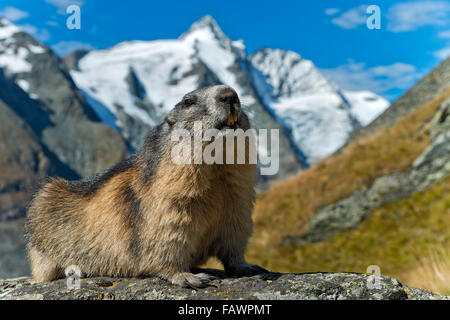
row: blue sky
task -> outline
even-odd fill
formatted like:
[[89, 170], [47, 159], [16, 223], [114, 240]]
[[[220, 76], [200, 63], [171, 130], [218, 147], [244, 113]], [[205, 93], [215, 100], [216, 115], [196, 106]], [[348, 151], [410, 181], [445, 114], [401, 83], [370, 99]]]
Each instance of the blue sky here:
[[[51, 46], [61, 55], [77, 48], [106, 48], [127, 40], [148, 40], [176, 38], [190, 27], [192, 23], [207, 14], [212, 15], [226, 34], [233, 40], [243, 39], [249, 54], [264, 46], [295, 51], [305, 58], [313, 61], [318, 68], [341, 87], [350, 90], [371, 90], [382, 95], [392, 101], [450, 54], [450, 1], [441, 0], [389, 1], [318, 0], [314, 1], [234, 1], [195, 0], [185, 1], [153, 1], [131, 0], [124, 1], [88, 0], [1, 0], [0, 14], [5, 16], [46, 44]], [[66, 26], [67, 15], [65, 10], [71, 3], [81, 6], [81, 30], [69, 30]], [[368, 14], [364, 13], [368, 5], [378, 5], [381, 10], [381, 30], [369, 30], [366, 25]]]

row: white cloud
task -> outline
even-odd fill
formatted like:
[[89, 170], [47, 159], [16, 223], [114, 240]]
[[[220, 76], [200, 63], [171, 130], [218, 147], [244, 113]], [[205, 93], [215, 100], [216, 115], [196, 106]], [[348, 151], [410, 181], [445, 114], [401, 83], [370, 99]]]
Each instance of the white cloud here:
[[339, 16], [331, 20], [331, 22], [337, 25], [342, 28], [347, 29], [352, 29], [356, 28], [361, 25], [366, 24], [367, 17], [366, 13], [367, 5], [360, 5], [359, 7], [353, 8], [348, 10], [344, 12]]
[[[431, 26], [444, 27], [450, 25], [450, 1], [437, 0], [435, 1], [427, 0], [425, 1], [403, 2], [395, 4], [387, 9], [386, 18], [387, 22], [387, 30], [393, 32], [402, 32], [413, 31], [425, 26]], [[366, 11], [368, 5], [362, 5], [348, 10], [331, 20], [331, 22], [345, 29], [354, 29], [361, 25], [365, 24], [368, 17]], [[335, 8], [331, 8], [324, 11], [328, 16], [337, 13]]]
[[449, 43], [450, 37], [450, 30], [446, 30], [438, 33], [438, 37], [442, 39], [446, 39], [447, 41], [447, 46], [441, 49], [434, 52], [434, 56], [435, 56], [438, 58], [443, 60], [450, 56], [450, 41]]
[[438, 58], [443, 60], [450, 56], [450, 46], [448, 47], [446, 47], [435, 52], [434, 51], [434, 55]]
[[61, 14], [66, 14], [66, 9], [71, 5], [76, 5], [81, 6], [84, 4], [84, 0], [44, 0], [48, 3], [58, 8], [58, 13]]
[[447, 31], [443, 31], [439, 32], [438, 37], [444, 39], [450, 39], [450, 30], [445, 30]]
[[25, 18], [29, 16], [29, 13], [25, 11], [18, 9], [14, 7], [9, 6], [0, 11], [0, 16], [2, 16], [13, 22], [18, 21]]
[[21, 30], [22, 29], [25, 33], [26, 32], [30, 34], [35, 34], [37, 32], [37, 28], [35, 26], [28, 24], [24, 24], [26, 25], [21, 25], [19, 26]]
[[340, 13], [340, 9], [336, 8], [328, 8], [330, 9], [326, 9], [325, 12], [326, 15], [334, 15], [338, 13], [339, 11]]
[[417, 30], [419, 28], [425, 26], [444, 26], [449, 24], [450, 20], [450, 2], [446, 1], [420, 1], [416, 2], [407, 2], [395, 4], [389, 8], [387, 15], [388, 23], [387, 27], [389, 31], [396, 32], [404, 32]]
[[28, 24], [23, 24], [25, 25], [21, 25], [17, 26], [19, 27], [24, 31], [30, 34], [39, 41], [42, 42], [44, 42], [50, 39], [51, 36], [48, 30], [46, 29], [39, 29], [36, 27], [32, 25]]
[[407, 74], [412, 74], [417, 71], [416, 67], [412, 65], [403, 63], [394, 63], [394, 64], [386, 66], [377, 66], [370, 69], [373, 74], [373, 75], [383, 77], [383, 76], [387, 76], [393, 78], [397, 78], [402, 77]]
[[370, 90], [378, 94], [386, 96], [386, 92], [393, 89], [406, 89], [413, 85], [422, 75], [415, 66], [399, 62], [389, 65], [371, 67], [367, 67], [365, 63], [357, 63], [350, 60], [348, 63], [331, 69], [321, 69], [328, 77], [340, 87], [346, 90]]
[[39, 29], [34, 35], [34, 36], [37, 40], [41, 42], [45, 42], [49, 40], [51, 36], [49, 31], [46, 29]]
[[79, 50], [90, 50], [95, 49], [91, 44], [74, 41], [62, 41], [52, 46], [52, 49], [60, 56], [64, 56], [74, 51]]
[[58, 23], [56, 21], [50, 20], [45, 22], [47, 23], [46, 24], [50, 26], [54, 27], [58, 26]]

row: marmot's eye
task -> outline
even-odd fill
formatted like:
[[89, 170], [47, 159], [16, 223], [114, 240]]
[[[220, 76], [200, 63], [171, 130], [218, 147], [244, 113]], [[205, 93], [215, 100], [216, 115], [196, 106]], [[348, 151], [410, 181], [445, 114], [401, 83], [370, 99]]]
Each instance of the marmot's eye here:
[[187, 99], [184, 99], [183, 104], [187, 106], [191, 106], [190, 105], [194, 104], [194, 100], [189, 98], [185, 98]]

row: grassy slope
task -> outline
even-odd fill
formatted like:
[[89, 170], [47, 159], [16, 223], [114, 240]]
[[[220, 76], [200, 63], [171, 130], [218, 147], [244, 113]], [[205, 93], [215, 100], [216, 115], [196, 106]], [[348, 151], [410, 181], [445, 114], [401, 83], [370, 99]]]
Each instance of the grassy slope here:
[[335, 272], [341, 271], [366, 272], [368, 265], [379, 265], [383, 274], [391, 275], [403, 280], [403, 274], [416, 266], [420, 259], [439, 246], [450, 246], [450, 231], [448, 227], [450, 223], [450, 177], [433, 186], [423, 194], [415, 194], [408, 198], [382, 207], [372, 213], [369, 218], [364, 221], [358, 229], [353, 230], [339, 234], [324, 242], [305, 245], [300, 247], [286, 246], [279, 250], [281, 255], [290, 258], [283, 260], [283, 264], [278, 264], [277, 270], [296, 272], [328, 271]]
[[276, 185], [258, 197], [254, 212], [255, 232], [251, 240], [247, 256], [250, 261], [278, 271], [302, 272], [311, 271], [349, 271], [364, 272], [369, 264], [379, 264], [384, 274], [397, 275], [416, 263], [418, 258], [425, 254], [424, 250], [438, 241], [448, 241], [450, 232], [444, 228], [449, 225], [448, 214], [450, 183], [449, 179], [437, 185], [424, 194], [414, 196], [379, 209], [359, 229], [341, 234], [323, 243], [308, 245], [300, 248], [279, 246], [280, 241], [286, 236], [302, 234], [306, 229], [311, 216], [321, 207], [337, 201], [349, 195], [356, 190], [368, 185], [377, 177], [406, 170], [429, 143], [429, 123], [444, 99], [450, 96], [449, 89], [444, 94], [427, 103], [407, 116], [401, 119], [393, 126], [347, 147], [340, 153], [320, 163], [289, 181]]

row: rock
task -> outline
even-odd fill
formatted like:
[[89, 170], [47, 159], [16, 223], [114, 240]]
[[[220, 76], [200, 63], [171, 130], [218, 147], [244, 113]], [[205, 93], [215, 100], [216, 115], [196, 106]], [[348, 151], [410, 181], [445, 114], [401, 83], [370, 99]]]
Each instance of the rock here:
[[89, 53], [89, 50], [77, 50], [63, 57], [62, 59], [69, 69], [80, 71], [78, 66], [79, 60], [83, 58], [85, 55]]
[[142, 100], [145, 99], [145, 98], [147, 94], [145, 88], [140, 81], [133, 67], [130, 66], [129, 69], [128, 74], [125, 80], [128, 85], [130, 93], [135, 97]]
[[81, 279], [80, 288], [68, 289], [66, 279], [42, 283], [37, 283], [29, 278], [21, 278], [5, 280], [0, 279], [0, 300], [12, 300], [31, 299], [36, 300], [49, 299], [53, 300], [66, 299], [89, 300], [97, 299], [134, 300], [158, 300], [165, 299], [212, 300], [233, 299], [256, 300], [297, 300], [301, 299], [316, 300], [406, 300], [423, 299], [427, 300], [446, 299], [450, 297], [438, 295], [428, 291], [404, 286], [396, 280], [387, 276], [349, 273], [327, 273], [291, 274], [271, 273], [252, 277], [234, 278], [225, 278], [223, 272], [219, 270], [208, 269], [220, 278], [212, 282], [213, 286], [195, 290], [176, 286], [156, 277], [140, 279], [105, 278], [93, 278]]
[[69, 117], [59, 122], [57, 126], [47, 128], [44, 132], [43, 136], [43, 140], [46, 145], [51, 146], [51, 150], [58, 155], [62, 162], [69, 165], [80, 176], [84, 177], [91, 176], [114, 165], [124, 158], [129, 154], [125, 143], [118, 133], [112, 128], [102, 124], [102, 123]]

